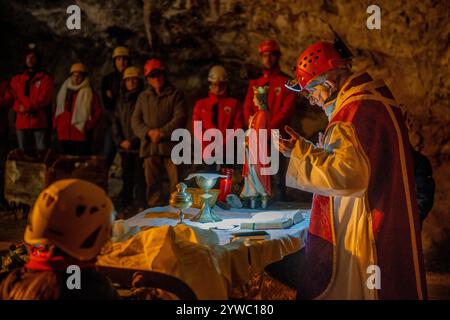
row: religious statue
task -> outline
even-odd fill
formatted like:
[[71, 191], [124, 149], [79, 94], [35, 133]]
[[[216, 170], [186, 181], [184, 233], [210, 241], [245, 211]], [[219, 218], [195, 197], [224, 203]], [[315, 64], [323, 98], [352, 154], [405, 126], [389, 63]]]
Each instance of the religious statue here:
[[245, 152], [244, 156], [245, 160], [242, 174], [244, 178], [244, 187], [240, 196], [244, 199], [250, 200], [250, 207], [255, 208], [258, 200], [261, 200], [261, 207], [265, 208], [271, 195], [271, 186], [270, 175], [264, 173], [262, 169], [268, 166], [261, 162], [262, 157], [267, 156], [269, 131], [265, 136], [260, 129], [267, 129], [270, 121], [270, 113], [267, 106], [267, 100], [268, 86], [253, 86], [254, 96], [254, 103], [258, 110], [254, 115], [250, 116], [249, 121], [248, 128], [245, 139]]

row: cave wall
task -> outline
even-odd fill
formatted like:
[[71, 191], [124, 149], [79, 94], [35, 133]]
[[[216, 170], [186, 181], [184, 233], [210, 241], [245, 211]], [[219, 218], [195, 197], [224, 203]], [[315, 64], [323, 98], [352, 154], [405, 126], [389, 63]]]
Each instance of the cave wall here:
[[[85, 0], [81, 1], [29, 1], [13, 2], [0, 0], [0, 33], [3, 48], [0, 52], [0, 71], [2, 77], [8, 77], [22, 65], [22, 49], [28, 41], [34, 41], [45, 50], [45, 59], [48, 70], [54, 74], [58, 85], [65, 79], [71, 63], [82, 59], [91, 69], [91, 75], [98, 89], [101, 75], [112, 69], [111, 50], [118, 44], [125, 44], [132, 50], [133, 62], [139, 66], [149, 57], [161, 57], [168, 66], [171, 81], [186, 93], [191, 108], [196, 98], [206, 93], [206, 77], [209, 67], [216, 63], [223, 64], [231, 73], [232, 94], [240, 98], [244, 96], [248, 79], [256, 75], [259, 68], [257, 46], [262, 39], [273, 38], [279, 40], [282, 50], [281, 68], [289, 74], [299, 53], [310, 44], [319, 39], [332, 39], [332, 29], [342, 36], [355, 54], [354, 71], [366, 69], [375, 77], [382, 77], [390, 87], [407, 116], [412, 145], [431, 159], [437, 186], [434, 209], [423, 225], [423, 242], [429, 268], [450, 268], [448, 255], [450, 222], [448, 193], [450, 189], [449, 96], [449, 56], [450, 6], [447, 0], [404, 1], [376, 1], [381, 8], [381, 30], [368, 30], [366, 26], [366, 9], [373, 1], [284, 1], [257, 0], [242, 1], [234, 0], [120, 1], [116, 0], [104, 1]], [[311, 138], [326, 126], [326, 119], [321, 111], [307, 105], [304, 101], [298, 100], [296, 115], [292, 122], [305, 136]], [[78, 4], [82, 11], [82, 30], [67, 30], [66, 25], [66, 7], [71, 4]], [[442, 261], [438, 264], [434, 263], [436, 257]]]

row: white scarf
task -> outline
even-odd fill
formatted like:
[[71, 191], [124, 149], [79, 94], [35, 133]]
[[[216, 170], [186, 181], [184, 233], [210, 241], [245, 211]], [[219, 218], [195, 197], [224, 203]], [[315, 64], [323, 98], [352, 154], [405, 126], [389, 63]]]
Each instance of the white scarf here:
[[55, 113], [55, 118], [64, 112], [67, 92], [67, 88], [78, 92], [76, 99], [71, 121], [71, 124], [75, 126], [80, 132], [84, 133], [85, 126], [86, 122], [91, 119], [91, 113], [93, 94], [89, 81], [87, 76], [81, 84], [77, 86], [73, 85], [70, 76], [63, 84], [60, 89], [57, 96], [57, 105]]

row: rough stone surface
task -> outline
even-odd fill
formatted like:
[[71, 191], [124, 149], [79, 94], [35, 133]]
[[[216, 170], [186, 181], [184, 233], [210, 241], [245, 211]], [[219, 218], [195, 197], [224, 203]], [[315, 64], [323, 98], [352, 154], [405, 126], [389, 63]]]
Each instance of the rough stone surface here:
[[[125, 44], [132, 48], [134, 63], [141, 64], [149, 56], [161, 57], [167, 64], [172, 81], [186, 92], [191, 107], [194, 100], [206, 92], [205, 85], [208, 68], [218, 62], [230, 70], [232, 93], [243, 99], [248, 78], [256, 75], [259, 67], [256, 46], [264, 38], [277, 38], [282, 48], [282, 67], [288, 74], [297, 56], [306, 46], [319, 39], [332, 39], [332, 28], [343, 37], [357, 57], [354, 64], [354, 70], [368, 69], [373, 76], [384, 78], [407, 114], [412, 144], [431, 159], [437, 186], [434, 209], [423, 225], [424, 246], [429, 268], [449, 268], [448, 254], [450, 221], [448, 192], [450, 188], [449, 97], [449, 56], [450, 6], [447, 0], [401, 1], [377, 1], [381, 8], [381, 30], [368, 30], [366, 26], [368, 1], [309, 1], [231, 0], [123, 1], [113, 0], [100, 2], [95, 0], [61, 1], [29, 1], [13, 2], [1, 0], [0, 34], [2, 39], [1, 62], [1, 76], [10, 76], [21, 63], [20, 50], [28, 40], [35, 41], [45, 49], [48, 68], [55, 76], [58, 84], [63, 81], [72, 62], [83, 59], [91, 68], [93, 78], [98, 86], [100, 76], [111, 69], [110, 51], [117, 44]], [[316, 133], [326, 125], [326, 119], [320, 111], [306, 105], [304, 101], [299, 101], [293, 124], [307, 137], [314, 138]], [[78, 32], [66, 29], [66, 6], [77, 3], [82, 9], [82, 28]], [[434, 257], [440, 257], [440, 264], [433, 264]]]

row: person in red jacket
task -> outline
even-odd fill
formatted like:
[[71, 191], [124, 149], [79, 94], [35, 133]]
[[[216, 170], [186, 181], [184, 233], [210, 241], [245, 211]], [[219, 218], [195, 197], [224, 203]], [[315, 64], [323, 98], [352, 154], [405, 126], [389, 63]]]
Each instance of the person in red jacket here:
[[[244, 104], [244, 115], [246, 123], [249, 123], [249, 118], [257, 112], [258, 108], [254, 103], [254, 92], [253, 87], [269, 86], [267, 99], [268, 109], [271, 115], [270, 122], [267, 129], [279, 129], [282, 136], [286, 135], [284, 128], [289, 122], [293, 115], [295, 104], [295, 94], [286, 88], [285, 84], [290, 78], [280, 70], [279, 62], [281, 54], [279, 44], [274, 40], [265, 40], [260, 43], [258, 50], [261, 58], [261, 63], [263, 67], [263, 75], [259, 78], [250, 80]], [[280, 167], [278, 173], [273, 180], [277, 187], [275, 188], [276, 192], [275, 197], [279, 200], [284, 200], [285, 196], [285, 176], [287, 168], [287, 164], [284, 157], [280, 157]]]
[[8, 136], [9, 132], [8, 127], [8, 115], [9, 109], [13, 102], [13, 95], [7, 81], [0, 79], [0, 210], [7, 207], [5, 198], [4, 197], [4, 172], [5, 162], [8, 151]]
[[57, 104], [54, 119], [54, 126], [57, 132], [57, 137], [63, 154], [76, 155], [89, 155], [91, 152], [91, 134], [98, 121], [102, 114], [102, 110], [98, 95], [94, 92], [87, 76], [87, 69], [85, 65], [81, 63], [74, 63], [70, 70], [70, 77], [64, 82], [59, 91], [57, 97]]
[[12, 77], [10, 85], [14, 95], [14, 100], [13, 109], [16, 113], [16, 131], [19, 148], [23, 150], [32, 150], [30, 149], [45, 150], [48, 146], [46, 132], [49, 125], [48, 121], [51, 110], [51, 104], [54, 92], [54, 81], [52, 76], [42, 70], [41, 55], [36, 49], [35, 44], [30, 44], [25, 56], [25, 63], [26, 67], [25, 71]]
[[[194, 133], [194, 138], [202, 142], [202, 155], [204, 148], [211, 142], [203, 140], [201, 136], [206, 130], [215, 128], [221, 131], [224, 142], [223, 147], [224, 154], [223, 162], [226, 163], [226, 154], [225, 152], [227, 143], [226, 138], [226, 129], [243, 129], [243, 118], [242, 105], [237, 99], [233, 98], [228, 95], [228, 75], [224, 67], [217, 65], [211, 68], [208, 75], [209, 87], [208, 97], [198, 100], [194, 107], [192, 122], [192, 126]], [[194, 130], [196, 121], [199, 127], [201, 121], [201, 132], [198, 130]], [[205, 154], [202, 158], [205, 163]]]

